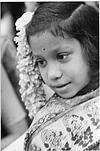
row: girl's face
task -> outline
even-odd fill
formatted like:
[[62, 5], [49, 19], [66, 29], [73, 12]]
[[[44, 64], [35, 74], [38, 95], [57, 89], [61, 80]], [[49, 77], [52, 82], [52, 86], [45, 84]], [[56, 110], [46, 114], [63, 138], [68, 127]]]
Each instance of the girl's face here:
[[54, 91], [60, 96], [64, 98], [70, 98], [74, 96], [89, 83], [90, 79], [89, 74], [89, 66], [82, 52], [82, 48], [79, 42], [75, 39], [68, 38], [64, 39], [60, 37], [55, 37], [51, 34], [49, 32], [45, 32], [45, 33], [39, 35], [31, 36], [30, 39], [30, 45], [33, 53], [36, 57], [40, 72], [43, 79], [46, 84]]

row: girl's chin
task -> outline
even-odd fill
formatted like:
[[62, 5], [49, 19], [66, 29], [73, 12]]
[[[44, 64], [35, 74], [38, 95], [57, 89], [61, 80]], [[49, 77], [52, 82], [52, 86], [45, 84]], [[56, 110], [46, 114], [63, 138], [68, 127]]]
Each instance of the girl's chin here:
[[77, 88], [74, 88], [70, 89], [65, 89], [67, 90], [60, 93], [59, 91], [58, 93], [56, 92], [61, 98], [66, 99], [70, 99], [74, 97], [79, 96], [78, 93], [79, 95], [80, 90]]
[[70, 99], [76, 96], [76, 93], [72, 94], [73, 93], [68, 93], [66, 94], [57, 94], [58, 96], [64, 99]]

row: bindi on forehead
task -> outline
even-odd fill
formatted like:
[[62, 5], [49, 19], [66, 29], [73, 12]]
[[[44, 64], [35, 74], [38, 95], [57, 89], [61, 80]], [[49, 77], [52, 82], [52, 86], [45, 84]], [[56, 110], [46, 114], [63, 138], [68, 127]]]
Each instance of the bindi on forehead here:
[[43, 48], [42, 51], [46, 51], [46, 48]]

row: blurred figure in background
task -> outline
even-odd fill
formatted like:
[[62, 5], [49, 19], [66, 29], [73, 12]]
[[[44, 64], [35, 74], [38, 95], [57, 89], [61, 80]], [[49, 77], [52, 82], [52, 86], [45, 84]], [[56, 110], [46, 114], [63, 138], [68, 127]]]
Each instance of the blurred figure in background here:
[[15, 23], [18, 18], [23, 14], [23, 12], [31, 11], [35, 11], [37, 7], [38, 7], [40, 3], [34, 2], [18, 2], [2, 2], [1, 5], [1, 39], [0, 37], [1, 45], [1, 73], [2, 71], [1, 78], [1, 111], [2, 121], [1, 126], [2, 134], [2, 149], [9, 145], [12, 142], [18, 137], [25, 132], [29, 125], [30, 125], [31, 121], [28, 117], [28, 113], [22, 101], [21, 102], [21, 97], [19, 91], [19, 87], [18, 83], [19, 79], [18, 71], [16, 69], [17, 62], [16, 53], [16, 46], [13, 41], [13, 38], [15, 34]]
[[1, 135], [2, 139], [1, 144], [2, 148], [5, 148], [7, 146], [18, 137], [25, 132], [29, 125], [27, 118], [27, 113], [21, 101], [20, 92], [19, 94], [18, 76], [18, 72], [16, 69], [16, 64], [17, 60], [16, 55], [16, 46], [14, 45], [13, 38], [15, 34], [15, 23], [16, 19], [20, 17], [24, 11], [24, 3], [20, 3], [2, 2], [1, 5], [1, 35], [0, 39], [1, 45]]
[[2, 48], [1, 46], [2, 50], [2, 63], [5, 69], [6, 70], [10, 80], [20, 100], [19, 88], [18, 83], [18, 71], [16, 69], [16, 64], [17, 60], [16, 55], [16, 47], [13, 41], [13, 38], [15, 34], [15, 23], [16, 19], [17, 19], [23, 14], [25, 7], [24, 3], [6, 2], [2, 2], [1, 5], [1, 34]]
[[13, 18], [9, 8], [9, 5], [6, 3], [1, 3], [1, 13], [2, 11], [1, 16], [1, 35], [4, 36], [14, 36], [14, 29]]
[[[17, 80], [16, 81], [18, 72], [14, 68], [16, 65], [16, 61], [14, 57], [13, 59], [13, 55], [8, 55], [10, 54], [14, 54], [16, 49], [16, 48], [11, 40], [12, 39], [7, 39], [2, 37], [0, 38], [1, 44], [1, 116], [2, 120], [1, 121], [1, 133], [2, 139], [1, 144], [3, 149], [5, 147], [8, 145], [18, 137], [25, 132], [29, 125], [28, 124], [26, 111], [25, 111], [17, 94], [15, 90], [17, 86], [15, 88], [10, 79], [12, 76], [12, 79], [13, 83], [15, 79], [15, 85], [18, 85]], [[12, 51], [14, 53], [8, 53]], [[7, 59], [4, 59], [5, 58]]]
[[21, 135], [27, 130], [28, 126], [28, 124], [26, 118], [26, 114], [19, 101], [13, 88], [5, 70], [2, 65], [1, 68], [1, 74], [2, 78], [1, 83], [2, 87], [1, 88], [1, 114], [2, 120], [1, 119], [2, 128], [1, 126], [2, 130], [1, 134], [2, 138], [2, 139], [1, 143], [2, 147], [3, 148], [7, 146], [13, 141]]
[[4, 36], [11, 36], [11, 37], [15, 35], [15, 23], [16, 21], [24, 12], [25, 7], [24, 2], [1, 2], [1, 35]]

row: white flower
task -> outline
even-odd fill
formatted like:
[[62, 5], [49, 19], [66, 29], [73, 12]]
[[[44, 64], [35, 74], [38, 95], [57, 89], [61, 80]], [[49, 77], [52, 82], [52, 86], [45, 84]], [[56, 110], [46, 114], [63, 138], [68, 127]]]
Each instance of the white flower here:
[[14, 41], [18, 44], [17, 51], [17, 56], [18, 60], [17, 69], [18, 69], [20, 73], [19, 75], [20, 81], [19, 81], [21, 97], [26, 107], [26, 108], [29, 112], [29, 117], [32, 118], [33, 118], [36, 113], [40, 110], [41, 106], [44, 106], [46, 102], [46, 99], [43, 87], [41, 83], [43, 83], [42, 82], [39, 77], [40, 75], [38, 68], [35, 67], [35, 61], [36, 59], [30, 55], [31, 53], [31, 49], [30, 51], [29, 46], [27, 42], [25, 28], [26, 28], [25, 25], [29, 23], [32, 18], [33, 14], [32, 12], [26, 12], [28, 13], [24, 13], [21, 18], [19, 18], [16, 22], [16, 30], [20, 30], [19, 31], [14, 39]]
[[16, 24], [16, 30], [20, 30], [23, 29], [24, 26], [29, 23], [32, 18], [33, 14], [32, 12], [27, 12], [23, 14], [22, 17], [17, 20], [15, 26]]

